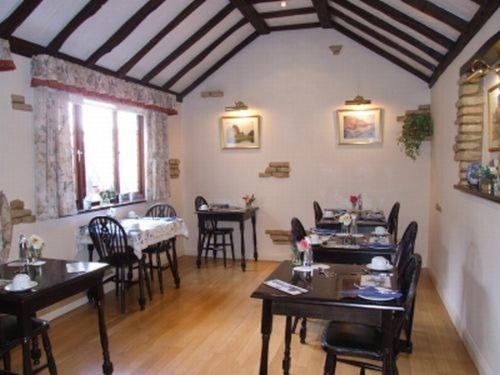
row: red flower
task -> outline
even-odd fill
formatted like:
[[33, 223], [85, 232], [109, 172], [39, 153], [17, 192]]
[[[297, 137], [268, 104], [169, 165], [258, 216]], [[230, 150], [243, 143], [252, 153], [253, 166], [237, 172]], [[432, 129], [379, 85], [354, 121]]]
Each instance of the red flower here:
[[359, 199], [357, 195], [351, 195], [350, 198], [349, 197], [351, 203], [357, 203], [358, 199]]

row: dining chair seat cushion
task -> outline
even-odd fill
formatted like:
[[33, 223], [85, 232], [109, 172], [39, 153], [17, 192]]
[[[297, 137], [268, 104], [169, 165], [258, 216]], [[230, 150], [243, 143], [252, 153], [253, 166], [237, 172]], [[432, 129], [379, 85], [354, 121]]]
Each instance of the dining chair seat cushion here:
[[361, 324], [357, 324], [340, 322], [330, 322], [323, 332], [322, 343], [322, 348], [328, 352], [332, 352], [337, 355], [342, 355], [366, 357], [376, 359], [380, 359], [382, 354], [382, 332], [378, 327]]
[[[21, 338], [19, 334], [17, 322], [17, 317], [10, 315], [0, 315], [0, 353], [13, 347], [18, 346], [21, 342]], [[35, 318], [31, 318], [32, 330], [32, 337], [39, 335], [44, 329], [48, 329], [48, 323], [47, 321]]]

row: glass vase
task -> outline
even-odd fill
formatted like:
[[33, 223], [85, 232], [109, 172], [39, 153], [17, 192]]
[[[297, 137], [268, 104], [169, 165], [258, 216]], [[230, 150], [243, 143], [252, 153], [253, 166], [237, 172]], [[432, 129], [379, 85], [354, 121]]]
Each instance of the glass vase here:
[[302, 264], [301, 253], [296, 249], [292, 248], [291, 251], [291, 262], [293, 266], [299, 266]]

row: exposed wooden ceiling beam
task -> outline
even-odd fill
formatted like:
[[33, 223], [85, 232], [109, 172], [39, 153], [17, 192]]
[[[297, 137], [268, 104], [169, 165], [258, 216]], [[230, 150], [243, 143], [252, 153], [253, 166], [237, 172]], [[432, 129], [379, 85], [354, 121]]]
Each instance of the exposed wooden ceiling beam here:
[[361, 0], [361, 1], [391, 18], [396, 21], [407, 26], [433, 41], [443, 46], [448, 49], [453, 45], [454, 41], [422, 23], [382, 1], [378, 0]]
[[192, 69], [196, 66], [218, 46], [225, 40], [244, 25], [248, 23], [247, 19], [243, 18], [234, 25], [212, 43], [196, 56], [185, 66], [164, 84], [163, 87], [165, 89], [169, 89], [186, 74]]
[[126, 81], [135, 83], [165, 92], [178, 96], [178, 93], [170, 90], [166, 90], [159, 86], [130, 77], [119, 77], [116, 72], [99, 66], [88, 67], [85, 61], [60, 52], [51, 52], [46, 48], [37, 44], [15, 37], [9, 38], [10, 46], [12, 52], [26, 57], [31, 57], [34, 55], [45, 54], [82, 66], [108, 75], [122, 79]]
[[267, 34], [270, 32], [269, 28], [267, 24], [251, 4], [250, 4], [245, 0], [230, 0], [231, 4], [239, 10], [243, 15], [253, 26], [257, 30], [259, 34]]
[[118, 74], [121, 76], [125, 76], [127, 72], [131, 70], [145, 55], [155, 47], [158, 43], [181, 23], [205, 2], [205, 0], [194, 0], [185, 8], [171, 21], [161, 30], [135, 54], [121, 67], [118, 70]]
[[163, 4], [165, 0], [150, 0], [137, 11], [100, 47], [86, 60], [88, 65], [94, 65], [101, 57], [110, 52], [128, 36], [153, 12], [161, 5]]
[[211, 67], [180, 93], [180, 97], [183, 98], [193, 90], [212, 74], [222, 66], [240, 51], [261, 35], [257, 32], [254, 32], [224, 56], [220, 59]]
[[90, 0], [73, 18], [52, 40], [48, 45], [47, 49], [52, 52], [58, 51], [66, 41], [78, 27], [97, 12], [108, 0]]
[[234, 10], [234, 6], [232, 4], [228, 4], [220, 11], [177, 48], [161, 61], [148, 73], [141, 79], [144, 81], [149, 81], [157, 75], [171, 63], [181, 55], [192, 46], [218, 24], [230, 13]]
[[355, 33], [346, 28], [338, 23], [334, 23], [334, 28], [338, 31], [379, 55], [390, 61], [396, 65], [416, 76], [426, 82], [429, 82], [429, 77], [422, 72], [408, 64], [400, 59], [377, 46]]
[[500, 1], [496, 0], [490, 0], [487, 5], [481, 6], [469, 23], [467, 31], [461, 34], [450, 51], [446, 55], [444, 59], [433, 72], [429, 84], [431, 88], [440, 76], [453, 61], [488, 20], [496, 11], [500, 5]]
[[400, 52], [404, 55], [432, 71], [437, 67], [430, 62], [426, 60], [397, 43], [362, 23], [359, 22], [338, 10], [335, 11], [335, 16], [343, 20], [354, 27], [359, 30], [382, 43], [387, 46]]
[[312, 0], [313, 5], [317, 13], [318, 17], [320, 23], [323, 28], [332, 28], [333, 26], [333, 22], [330, 15], [329, 11], [328, 0]]
[[[412, 36], [392, 25], [375, 16], [371, 13], [353, 4], [346, 0], [332, 0], [330, 1], [346, 9], [376, 26], [386, 31], [403, 40], [424, 52], [437, 61], [441, 61], [444, 57], [441, 53], [435, 50], [426, 44], [418, 40]], [[335, 8], [329, 8], [333, 15], [335, 15]]]
[[316, 22], [312, 23], [307, 23], [293, 24], [274, 26], [270, 27], [271, 32], [278, 31], [299, 30], [303, 29], [318, 28], [322, 26], [319, 22]]
[[275, 11], [264, 12], [260, 13], [260, 16], [265, 19], [275, 18], [286, 17], [301, 15], [312, 14], [316, 12], [314, 8], [312, 7], [308, 7], [306, 8], [301, 8], [287, 9]]
[[444, 23], [461, 32], [464, 32], [467, 28], [467, 21], [444, 9], [427, 0], [402, 0], [403, 2], [424, 13]]
[[0, 23], [0, 38], [8, 39], [15, 31], [29, 16], [43, 0], [24, 0], [9, 16]]

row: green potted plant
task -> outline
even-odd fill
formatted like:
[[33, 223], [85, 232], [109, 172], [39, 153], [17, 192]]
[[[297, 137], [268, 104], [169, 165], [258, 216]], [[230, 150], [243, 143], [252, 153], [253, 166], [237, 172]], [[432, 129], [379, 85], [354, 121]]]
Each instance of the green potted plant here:
[[495, 196], [495, 185], [497, 181], [498, 177], [498, 172], [496, 167], [488, 165], [482, 165], [479, 171], [481, 190]]
[[433, 123], [430, 114], [426, 113], [414, 113], [408, 115], [406, 118], [402, 128], [402, 132], [398, 140], [398, 144], [404, 151], [407, 156], [415, 161], [420, 152], [420, 147], [423, 141], [432, 136], [433, 130]]

